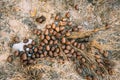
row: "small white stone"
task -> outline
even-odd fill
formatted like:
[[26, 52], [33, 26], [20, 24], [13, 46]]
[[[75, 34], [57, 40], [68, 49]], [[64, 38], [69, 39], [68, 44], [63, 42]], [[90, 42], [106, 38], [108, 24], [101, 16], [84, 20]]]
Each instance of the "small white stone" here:
[[29, 51], [29, 48], [26, 48], [26, 51]]

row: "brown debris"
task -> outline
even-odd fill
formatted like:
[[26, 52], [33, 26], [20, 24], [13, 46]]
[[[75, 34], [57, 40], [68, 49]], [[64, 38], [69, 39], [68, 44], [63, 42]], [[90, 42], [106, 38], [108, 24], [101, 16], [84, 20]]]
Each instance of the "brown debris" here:
[[36, 17], [36, 22], [40, 23], [44, 23], [42, 22], [46, 21], [45, 15], [44, 17], [43, 15], [41, 16], [37, 18]]
[[10, 64], [13, 60], [13, 55], [9, 55], [7, 59], [7, 60]]

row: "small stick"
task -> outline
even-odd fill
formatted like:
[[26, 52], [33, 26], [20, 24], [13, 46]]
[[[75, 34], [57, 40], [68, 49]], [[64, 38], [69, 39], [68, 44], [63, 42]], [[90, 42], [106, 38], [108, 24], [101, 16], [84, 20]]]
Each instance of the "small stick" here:
[[73, 38], [74, 39], [79, 38], [83, 38], [88, 37], [99, 31], [105, 30], [109, 28], [110, 27], [106, 26], [104, 27], [95, 29], [95, 30], [88, 31], [82, 32], [72, 32], [72, 34], [67, 38]]
[[88, 58], [86, 54], [86, 53], [79, 49], [71, 45], [72, 47], [80, 52], [81, 52], [81, 53], [89, 62], [90, 64], [91, 62], [90, 58], [89, 60]]
[[60, 42], [58, 45], [60, 49], [61, 52], [62, 50], [64, 60], [67, 60], [67, 57], [61, 48]]

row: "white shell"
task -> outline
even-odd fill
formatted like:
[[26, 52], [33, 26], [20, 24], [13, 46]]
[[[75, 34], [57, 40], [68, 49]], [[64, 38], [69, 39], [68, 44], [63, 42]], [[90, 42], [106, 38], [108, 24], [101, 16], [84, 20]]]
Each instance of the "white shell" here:
[[32, 39], [28, 39], [30, 40], [26, 43], [23, 43], [23, 41], [19, 43], [14, 44], [12, 47], [13, 49], [21, 51], [24, 51], [23, 47], [24, 45], [28, 45], [28, 44], [32, 43]]

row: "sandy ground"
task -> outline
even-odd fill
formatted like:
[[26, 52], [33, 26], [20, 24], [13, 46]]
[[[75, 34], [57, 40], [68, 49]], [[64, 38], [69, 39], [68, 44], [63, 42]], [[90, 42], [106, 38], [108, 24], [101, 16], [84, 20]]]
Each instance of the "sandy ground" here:
[[[67, 12], [69, 11], [71, 15], [71, 20], [73, 21], [84, 29], [86, 30], [90, 30], [98, 27], [102, 27], [106, 22], [112, 28], [106, 31], [100, 31], [98, 34], [94, 35], [94, 39], [105, 45], [103, 45], [103, 48], [107, 50], [111, 50], [113, 54], [112, 58], [113, 60], [116, 64], [115, 68], [117, 72], [116, 73], [116, 74], [111, 77], [111, 80], [120, 80], [120, 76], [119, 78], [120, 72], [120, 22], [120, 0], [1, 0], [0, 3], [0, 80], [29, 80], [30, 74], [26, 73], [22, 70], [21, 71], [22, 66], [18, 66], [21, 64], [15, 62], [17, 61], [17, 60], [12, 63], [14, 64], [8, 64], [10, 63], [6, 62], [6, 57], [7, 59], [8, 55], [13, 54], [10, 45], [8, 45], [11, 40], [13, 36], [19, 36], [20, 40], [21, 40], [25, 37], [30, 38], [34, 36], [31, 36], [31, 29], [36, 28], [42, 29], [47, 24], [49, 24], [53, 22], [54, 17], [56, 13], [60, 13], [63, 15]], [[33, 69], [37, 70], [39, 75], [43, 75], [40, 77], [41, 79], [42, 80], [82, 80], [81, 76], [79, 76], [78, 72], [77, 74], [74, 68], [73, 63], [71, 62], [66, 61], [66, 63], [64, 64], [59, 64], [55, 61], [54, 63], [47, 61], [42, 61], [44, 62], [40, 62], [40, 65], [36, 65], [37, 68], [32, 68], [32, 70], [30, 67], [31, 72], [32, 72], [36, 71]], [[35, 18], [42, 15], [46, 16], [46, 20], [43, 24], [39, 24], [35, 22]], [[79, 8], [79, 10], [75, 10], [74, 6], [77, 4]], [[38, 79], [35, 80], [39, 80], [39, 78]], [[35, 79], [30, 79], [33, 80]]]

